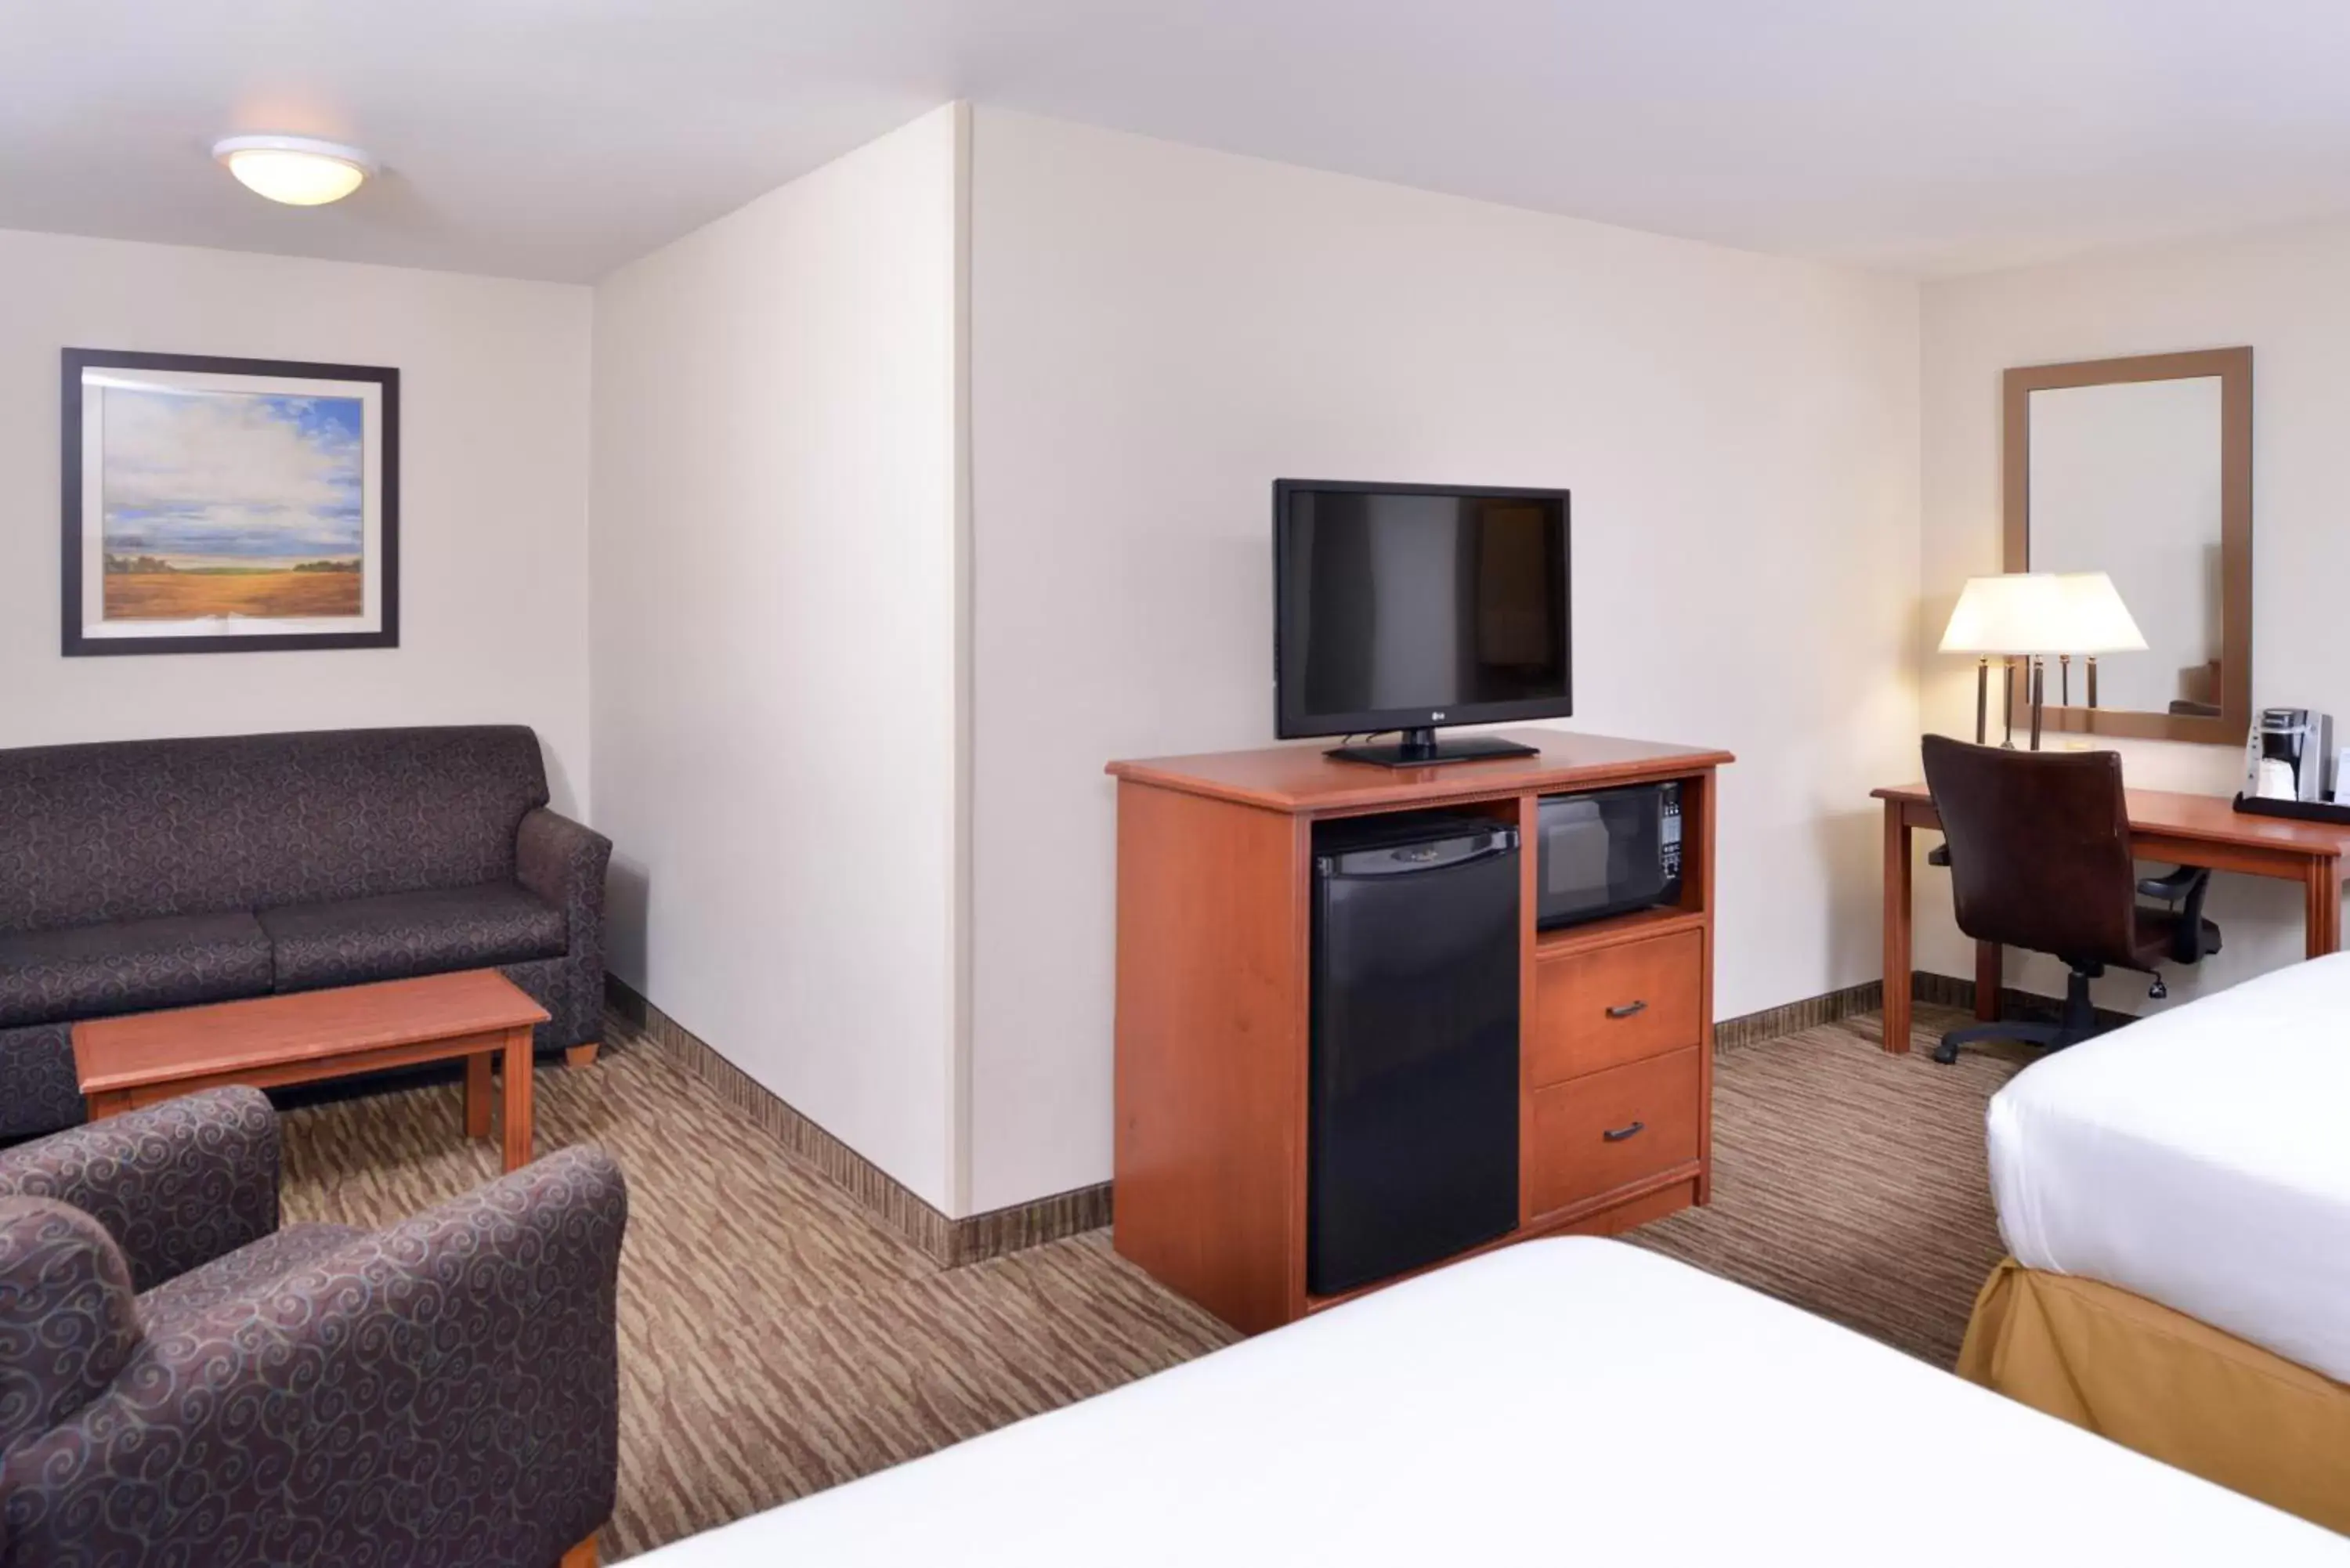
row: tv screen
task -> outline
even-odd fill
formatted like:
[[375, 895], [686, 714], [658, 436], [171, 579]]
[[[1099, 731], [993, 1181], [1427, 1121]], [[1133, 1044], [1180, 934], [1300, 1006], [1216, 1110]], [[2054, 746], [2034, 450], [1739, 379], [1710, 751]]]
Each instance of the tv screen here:
[[1277, 733], [1284, 738], [1561, 716], [1571, 714], [1567, 492], [1518, 489], [1471, 489], [1281, 481], [1274, 487]]

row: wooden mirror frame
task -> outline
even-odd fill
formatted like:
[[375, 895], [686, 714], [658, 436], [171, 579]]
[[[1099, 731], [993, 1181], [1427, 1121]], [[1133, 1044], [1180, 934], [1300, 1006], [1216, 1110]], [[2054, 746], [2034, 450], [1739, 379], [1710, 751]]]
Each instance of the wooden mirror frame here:
[[[2218, 717], [2043, 704], [2043, 727], [2051, 731], [2241, 746], [2251, 724], [2252, 507], [2252, 349], [2234, 348], [2010, 369], [2003, 375], [2004, 571], [2030, 571], [2030, 395], [2036, 390], [2214, 377], [2221, 382], [2221, 542], [2220, 712]], [[2014, 683], [2014, 721], [2019, 729], [2029, 724], [2029, 675]], [[2056, 671], [2049, 670], [2045, 684], [2054, 687]]]

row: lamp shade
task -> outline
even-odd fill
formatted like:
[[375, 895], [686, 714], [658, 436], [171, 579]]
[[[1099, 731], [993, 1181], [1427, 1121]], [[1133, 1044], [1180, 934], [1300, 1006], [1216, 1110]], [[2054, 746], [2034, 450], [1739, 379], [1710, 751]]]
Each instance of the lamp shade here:
[[2056, 578], [2064, 602], [2065, 625], [2062, 640], [2050, 645], [2042, 651], [2086, 654], [2146, 650], [2147, 644], [2108, 575], [2102, 572], [2059, 574]]
[[1974, 577], [1967, 581], [1939, 644], [1941, 651], [1982, 654], [2087, 654], [2145, 649], [2146, 642], [2106, 573], [2037, 573]]
[[1939, 647], [1942, 652], [2020, 655], [2052, 650], [2046, 637], [2063, 619], [2062, 597], [2054, 574], [2012, 574], [1969, 578], [1965, 584]]

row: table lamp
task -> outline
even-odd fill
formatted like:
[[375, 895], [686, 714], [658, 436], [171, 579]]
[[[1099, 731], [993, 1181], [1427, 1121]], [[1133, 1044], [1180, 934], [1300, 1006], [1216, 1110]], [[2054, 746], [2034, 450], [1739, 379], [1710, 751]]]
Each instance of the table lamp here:
[[2012, 749], [2013, 659], [2026, 658], [2030, 678], [2031, 749], [2039, 750], [2044, 700], [2044, 654], [2060, 656], [2063, 685], [2059, 702], [2069, 706], [2069, 660], [2074, 652], [2086, 656], [2089, 707], [2095, 707], [2095, 654], [2145, 649], [2145, 641], [2106, 573], [2031, 573], [1973, 577], [1966, 582], [1939, 645], [1941, 650], [1978, 654], [1977, 744], [1986, 742], [1988, 657], [1998, 653], [2004, 660], [2006, 732], [2002, 744]]
[[2069, 665], [2072, 653], [2085, 655], [2086, 706], [2093, 710], [2098, 706], [2096, 658], [2099, 653], [2146, 650], [2148, 645], [2107, 574], [2101, 572], [2058, 574], [2057, 578], [2067, 620], [2064, 641], [2054, 649], [2060, 655], [2060, 706], [2070, 706]]

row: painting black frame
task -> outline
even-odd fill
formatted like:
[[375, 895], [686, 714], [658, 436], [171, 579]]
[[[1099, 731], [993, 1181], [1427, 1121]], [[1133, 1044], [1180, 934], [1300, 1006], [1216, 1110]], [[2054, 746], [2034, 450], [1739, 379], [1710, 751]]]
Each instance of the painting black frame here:
[[[399, 647], [400, 371], [394, 368], [67, 348], [61, 351], [61, 652], [64, 657], [386, 649]], [[86, 637], [82, 630], [84, 497], [82, 484], [82, 374], [91, 368], [373, 382], [382, 389], [380, 556], [382, 576], [380, 628], [375, 631], [109, 639]]]

